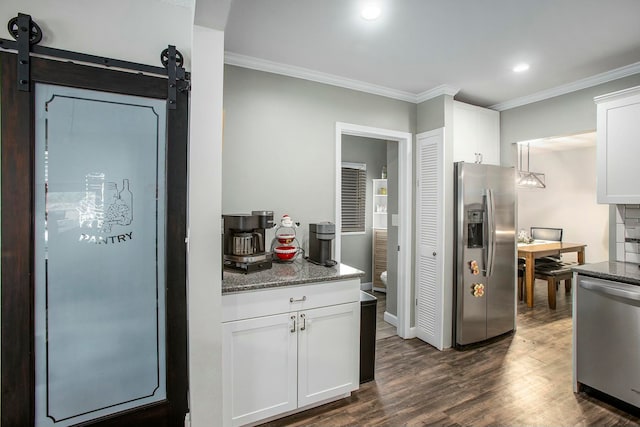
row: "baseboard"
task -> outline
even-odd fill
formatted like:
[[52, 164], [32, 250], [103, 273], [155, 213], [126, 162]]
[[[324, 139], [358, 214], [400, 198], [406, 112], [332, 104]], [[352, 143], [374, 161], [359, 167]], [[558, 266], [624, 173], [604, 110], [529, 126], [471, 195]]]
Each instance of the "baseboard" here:
[[397, 316], [385, 311], [384, 314], [384, 318], [383, 316], [384, 321], [388, 323], [397, 328]]
[[386, 293], [387, 291], [385, 287], [373, 287], [373, 289], [374, 291]]
[[371, 282], [364, 282], [366, 283], [361, 283], [361, 290], [365, 291], [370, 290], [372, 290], [373, 286], [373, 283]]
[[417, 337], [416, 332], [416, 328], [414, 327], [410, 327], [405, 337], [403, 338], [408, 339], [412, 339]]

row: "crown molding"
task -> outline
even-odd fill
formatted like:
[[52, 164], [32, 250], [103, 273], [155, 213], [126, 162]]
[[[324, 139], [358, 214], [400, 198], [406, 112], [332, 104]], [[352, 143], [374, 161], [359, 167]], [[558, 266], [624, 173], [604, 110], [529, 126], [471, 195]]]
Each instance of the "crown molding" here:
[[591, 87], [635, 74], [640, 73], [640, 62], [639, 62], [615, 69], [567, 84], [532, 94], [493, 105], [487, 108], [493, 109], [498, 111], [502, 111], [551, 98], [569, 93]]
[[225, 51], [224, 60], [226, 64], [268, 72], [336, 86], [382, 96], [394, 99], [415, 103], [417, 102], [416, 94], [367, 83], [352, 79], [308, 69], [275, 62]]
[[[442, 95], [454, 96], [459, 92], [460, 88], [448, 85], [442, 85], [418, 94], [394, 89], [305, 68], [288, 65], [267, 60], [225, 51], [224, 60], [226, 64], [278, 74], [345, 88], [417, 104]], [[498, 111], [503, 111], [580, 90], [632, 75], [640, 73], [640, 62], [632, 64], [546, 90], [493, 105], [488, 108]]]
[[419, 93], [416, 97], [416, 103], [420, 103], [425, 101], [442, 95], [446, 95], [455, 96], [459, 92], [460, 88], [459, 88], [445, 84], [423, 92]]
[[594, 97], [594, 102], [599, 103], [605, 101], [609, 101], [613, 100], [617, 98], [626, 97], [630, 95], [634, 95], [640, 93], [640, 86], [636, 86], [634, 87], [628, 88], [611, 93], [605, 94], [598, 96]]

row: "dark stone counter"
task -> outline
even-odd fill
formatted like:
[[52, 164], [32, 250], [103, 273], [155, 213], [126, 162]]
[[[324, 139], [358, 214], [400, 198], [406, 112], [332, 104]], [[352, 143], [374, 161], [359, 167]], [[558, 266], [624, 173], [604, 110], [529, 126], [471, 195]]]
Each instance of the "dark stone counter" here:
[[639, 264], [613, 261], [599, 263], [578, 265], [573, 267], [572, 270], [580, 274], [587, 276], [608, 280], [618, 281], [635, 285], [640, 285], [640, 268]]
[[280, 263], [274, 262], [271, 269], [245, 274], [228, 270], [224, 271], [222, 283], [222, 294], [238, 292], [246, 292], [261, 289], [296, 285], [363, 277], [364, 272], [344, 264], [338, 264], [333, 267], [318, 266], [301, 258], [290, 263]]

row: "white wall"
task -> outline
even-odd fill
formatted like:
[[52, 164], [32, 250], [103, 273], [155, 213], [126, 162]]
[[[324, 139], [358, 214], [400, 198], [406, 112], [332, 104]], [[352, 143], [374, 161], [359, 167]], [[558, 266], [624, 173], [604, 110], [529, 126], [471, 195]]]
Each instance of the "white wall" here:
[[[563, 242], [586, 243], [585, 262], [590, 263], [608, 260], [609, 216], [609, 206], [596, 204], [596, 147], [590, 147], [558, 151], [530, 148], [531, 171], [545, 174], [547, 189], [534, 189], [518, 188], [518, 215], [517, 230], [524, 229], [528, 231], [531, 226], [563, 228]], [[562, 255], [568, 261], [576, 261], [576, 254]]]
[[42, 30], [44, 35], [40, 45], [102, 56], [157, 66], [161, 66], [159, 53], [170, 44], [174, 45], [184, 56], [186, 68], [190, 69], [191, 51], [191, 29], [193, 21], [193, 8], [186, 6], [179, 6], [190, 2], [147, 0], [111, 0], [107, 1], [89, 0], [65, 0], [61, 1], [41, 0], [1, 0], [0, 5], [0, 37], [12, 40], [7, 29], [7, 21], [21, 13], [29, 14]]
[[223, 62], [224, 50], [224, 33], [195, 25], [193, 33], [192, 87], [190, 117], [188, 215], [189, 237], [188, 270], [189, 364], [190, 407], [191, 427], [205, 427], [222, 424], [221, 333], [221, 221], [221, 175]]

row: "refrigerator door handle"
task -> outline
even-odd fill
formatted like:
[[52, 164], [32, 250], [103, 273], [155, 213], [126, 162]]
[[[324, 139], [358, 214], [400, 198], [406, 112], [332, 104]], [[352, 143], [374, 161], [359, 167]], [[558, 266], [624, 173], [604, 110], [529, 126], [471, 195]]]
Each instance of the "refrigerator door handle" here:
[[488, 236], [487, 237], [487, 260], [485, 270], [485, 276], [491, 276], [493, 270], [495, 253], [495, 242], [496, 238], [495, 233], [495, 204], [493, 192], [491, 189], [486, 189], [487, 219]]

